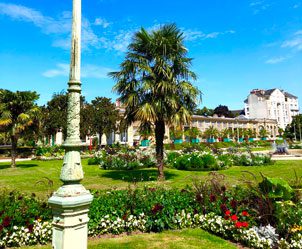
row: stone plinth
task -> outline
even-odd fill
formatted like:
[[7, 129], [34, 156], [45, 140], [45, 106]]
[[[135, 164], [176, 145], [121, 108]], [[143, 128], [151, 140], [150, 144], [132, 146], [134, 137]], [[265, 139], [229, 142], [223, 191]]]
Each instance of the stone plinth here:
[[91, 194], [80, 184], [74, 184], [70, 185], [65, 185], [60, 188], [49, 200], [49, 204], [52, 208], [53, 212], [53, 242], [52, 240], [53, 249], [80, 249], [87, 248], [87, 243], [88, 227], [87, 225], [89, 220], [88, 215], [88, 209], [91, 202], [93, 198]]

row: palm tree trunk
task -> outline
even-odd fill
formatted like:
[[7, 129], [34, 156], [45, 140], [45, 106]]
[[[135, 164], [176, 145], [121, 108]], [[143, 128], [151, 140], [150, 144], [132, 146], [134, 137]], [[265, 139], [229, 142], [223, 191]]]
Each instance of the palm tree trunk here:
[[156, 155], [158, 171], [158, 180], [164, 180], [165, 178], [163, 168], [164, 170], [164, 163], [163, 159], [164, 159], [163, 155], [163, 151], [164, 147], [163, 145], [165, 130], [165, 124], [163, 120], [160, 120], [155, 122], [155, 130], [156, 148]]
[[18, 140], [16, 135], [11, 135], [11, 168], [15, 168], [16, 167], [16, 163], [17, 149], [17, 140]]

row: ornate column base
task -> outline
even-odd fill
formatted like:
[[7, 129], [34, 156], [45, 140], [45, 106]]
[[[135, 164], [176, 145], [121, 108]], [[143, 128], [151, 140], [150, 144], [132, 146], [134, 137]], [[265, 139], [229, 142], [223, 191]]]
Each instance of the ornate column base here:
[[87, 249], [87, 243], [88, 227], [87, 225], [89, 220], [88, 215], [88, 209], [91, 202], [93, 198], [89, 191], [88, 191], [80, 184], [72, 184], [70, 185], [64, 185], [58, 189], [58, 190], [48, 201], [53, 211], [53, 239], [52, 243], [53, 249]]

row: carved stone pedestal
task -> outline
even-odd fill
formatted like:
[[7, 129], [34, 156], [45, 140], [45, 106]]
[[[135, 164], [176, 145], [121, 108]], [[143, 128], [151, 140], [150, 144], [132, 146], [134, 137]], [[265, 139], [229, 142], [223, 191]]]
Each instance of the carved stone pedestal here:
[[63, 185], [48, 201], [53, 211], [53, 242], [52, 240], [53, 249], [82, 249], [87, 248], [87, 241], [88, 229], [87, 224], [89, 220], [88, 215], [88, 208], [93, 198], [91, 194], [80, 184]]

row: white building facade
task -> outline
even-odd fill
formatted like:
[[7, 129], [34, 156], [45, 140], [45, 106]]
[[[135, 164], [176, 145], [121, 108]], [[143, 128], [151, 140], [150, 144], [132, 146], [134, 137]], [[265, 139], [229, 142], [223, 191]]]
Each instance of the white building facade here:
[[276, 88], [267, 90], [256, 89], [252, 90], [245, 101], [245, 117], [253, 119], [272, 119], [276, 120], [279, 128], [285, 129], [286, 126], [292, 122], [293, 117], [299, 114], [299, 105], [297, 97], [289, 93]]

